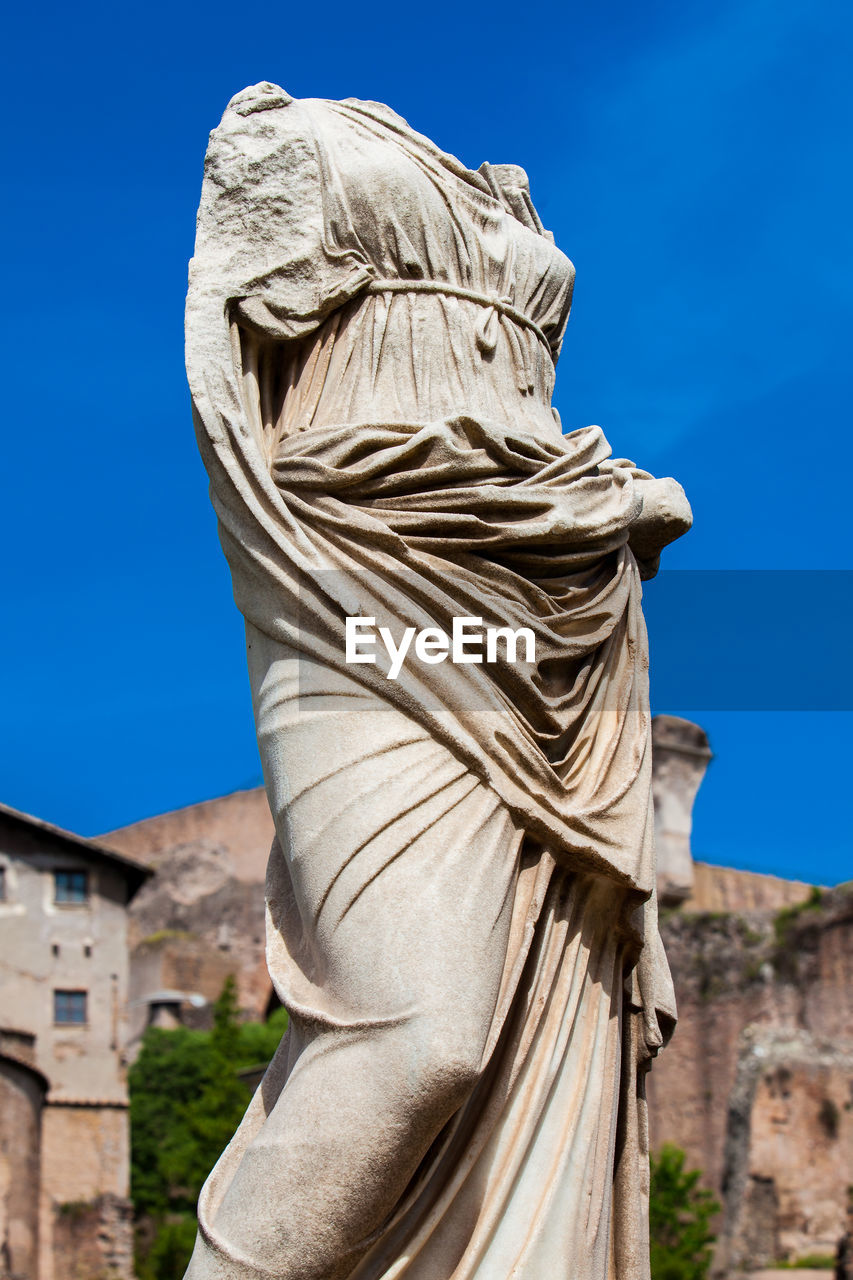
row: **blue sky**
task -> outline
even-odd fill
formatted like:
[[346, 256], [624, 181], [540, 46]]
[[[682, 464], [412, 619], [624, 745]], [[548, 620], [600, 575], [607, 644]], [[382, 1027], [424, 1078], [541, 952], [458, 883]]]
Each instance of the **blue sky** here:
[[[616, 452], [684, 482], [696, 513], [695, 530], [668, 555], [676, 575], [648, 587], [655, 710], [692, 715], [706, 726], [716, 755], [697, 803], [694, 851], [708, 860], [830, 883], [853, 876], [848, 803], [852, 718], [845, 642], [853, 615], [843, 576], [831, 575], [832, 609], [802, 585], [809, 570], [853, 570], [849, 528], [850, 341], [853, 300], [849, 70], [853, 13], [847, 5], [762, 0], [579, 4], [398, 6], [167, 4], [42, 6], [33, 15], [20, 6], [6, 19], [3, 203], [6, 486], [0, 516], [4, 560], [0, 800], [88, 834], [259, 781], [239, 623], [195, 447], [183, 370], [182, 309], [206, 137], [233, 92], [263, 78], [282, 83], [293, 95], [382, 99], [468, 164], [514, 161], [527, 168], [537, 208], [577, 267], [577, 290], [555, 397], [565, 428], [601, 422]], [[707, 617], [668, 586], [703, 570], [772, 570], [740, 640], [730, 625], [725, 655]], [[761, 652], [764, 683], [779, 689], [763, 710], [720, 704], [720, 662], [736, 670]], [[691, 680], [674, 688], [653, 665], [676, 633]], [[730, 611], [738, 616], [750, 592], [734, 584]], [[796, 697], [820, 675], [821, 696]]]

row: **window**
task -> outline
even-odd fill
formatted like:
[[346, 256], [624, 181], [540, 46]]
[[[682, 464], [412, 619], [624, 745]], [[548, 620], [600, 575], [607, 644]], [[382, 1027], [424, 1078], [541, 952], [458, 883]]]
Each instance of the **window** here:
[[6, 870], [5, 866], [0, 866], [0, 902], [5, 902], [7, 897], [6, 874]]
[[87, 992], [83, 990], [55, 990], [53, 994], [54, 998], [54, 1023], [58, 1025], [85, 1025], [87, 1021]]
[[88, 902], [88, 873], [84, 870], [56, 870], [54, 873], [55, 903], [69, 905], [80, 905]]

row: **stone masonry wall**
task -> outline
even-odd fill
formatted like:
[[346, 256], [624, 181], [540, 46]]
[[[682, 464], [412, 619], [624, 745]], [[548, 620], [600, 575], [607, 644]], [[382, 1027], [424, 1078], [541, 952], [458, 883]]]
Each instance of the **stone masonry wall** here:
[[126, 1198], [102, 1195], [90, 1202], [67, 1202], [55, 1208], [53, 1227], [53, 1252], [54, 1274], [60, 1280], [133, 1280], [133, 1255], [132, 1206]]
[[[673, 914], [663, 920], [662, 929], [675, 981], [680, 1020], [673, 1041], [655, 1064], [648, 1081], [653, 1148], [668, 1140], [686, 1149], [690, 1164], [703, 1169], [706, 1183], [727, 1202], [727, 1220], [738, 1205], [727, 1145], [739, 1122], [754, 1134], [755, 1183], [751, 1193], [759, 1197], [763, 1146], [758, 1138], [767, 1121], [770, 1083], [754, 1089], [745, 1119], [738, 1121], [732, 1102], [751, 1034], [774, 1029], [789, 1036], [803, 1033], [807, 1041], [842, 1053], [853, 1049], [853, 886], [844, 886], [778, 912]], [[809, 1201], [809, 1180], [792, 1178], [783, 1214], [781, 1183], [771, 1191], [780, 1207], [773, 1247], [796, 1256], [824, 1247], [832, 1231], [842, 1235], [848, 1184], [853, 1178], [849, 1163], [833, 1194], [824, 1190], [813, 1195], [833, 1201], [830, 1211]], [[804, 1094], [803, 1110], [787, 1123], [786, 1158], [795, 1167], [807, 1168], [810, 1154], [825, 1138], [820, 1114], [842, 1105], [834, 1096], [843, 1087], [840, 1076], [816, 1081], [806, 1072], [808, 1054], [801, 1053], [787, 1068]]]
[[41, 1154], [41, 1117], [46, 1081], [28, 1066], [4, 1055], [0, 1055], [0, 1275], [35, 1277], [38, 1252], [39, 1219], [38, 1215]]
[[129, 1161], [129, 1126], [127, 1109], [118, 1107], [48, 1105], [44, 1111], [41, 1212], [40, 1280], [133, 1280], [132, 1255], [132, 1211], [128, 1197]]
[[783, 1259], [794, 1260], [809, 1255], [833, 1258], [847, 1225], [847, 1191], [853, 1165], [853, 1047], [846, 1049], [801, 1030], [752, 1026], [744, 1031], [736, 1080], [730, 1101], [723, 1182], [727, 1212], [717, 1260], [720, 1275]]

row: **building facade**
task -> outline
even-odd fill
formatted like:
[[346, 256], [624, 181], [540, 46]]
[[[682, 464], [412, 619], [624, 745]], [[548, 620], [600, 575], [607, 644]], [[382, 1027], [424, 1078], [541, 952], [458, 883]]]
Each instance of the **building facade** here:
[[[66, 1280], [66, 1276], [132, 1278], [132, 1225], [129, 1199], [129, 1130], [125, 1059], [128, 977], [127, 906], [150, 873], [144, 866], [97, 843], [0, 805], [0, 1272], [21, 1280]], [[29, 1189], [22, 1209], [19, 1191], [24, 1181]]]

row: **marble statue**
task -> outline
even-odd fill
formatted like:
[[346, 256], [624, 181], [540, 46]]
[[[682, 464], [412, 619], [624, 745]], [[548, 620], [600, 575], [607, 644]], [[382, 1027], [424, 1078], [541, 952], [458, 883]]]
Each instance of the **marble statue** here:
[[[268, 970], [292, 1023], [237, 1132], [204, 1186], [189, 1280], [639, 1280], [648, 1275], [645, 1070], [675, 1023], [673, 992], [657, 931], [646, 642], [640, 579], [653, 573], [662, 547], [690, 527], [690, 509], [679, 486], [614, 458], [598, 426], [562, 433], [551, 398], [575, 271], [538, 219], [522, 168], [485, 163], [474, 173], [379, 103], [296, 99], [266, 82], [238, 93], [209, 141], [187, 307], [187, 364], [197, 431], [238, 605], [243, 614], [259, 747], [276, 831], [266, 884]], [[477, 649], [477, 624], [496, 641]]]

